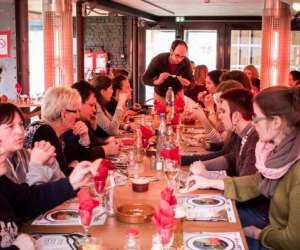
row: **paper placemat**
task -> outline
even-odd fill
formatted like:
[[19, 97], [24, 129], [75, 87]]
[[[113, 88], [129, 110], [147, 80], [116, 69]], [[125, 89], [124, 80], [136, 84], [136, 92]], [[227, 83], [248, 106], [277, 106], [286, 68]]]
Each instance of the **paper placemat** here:
[[[81, 225], [80, 223], [80, 219], [78, 211], [78, 200], [76, 199], [72, 199], [45, 213], [36, 218], [32, 223], [32, 225], [53, 225], [57, 226], [59, 225], [63, 226], [76, 225]], [[93, 221], [91, 225], [104, 225], [107, 216], [104, 208], [99, 206], [100, 207], [95, 208], [93, 212]]]
[[245, 249], [241, 236], [239, 232], [204, 232], [201, 232], [197, 233], [184, 233], [184, 245], [185, 243], [184, 249], [187, 250], [220, 250], [218, 249], [227, 250], [243, 250]]
[[80, 240], [82, 239], [83, 235], [74, 233], [70, 234], [36, 234], [32, 235], [33, 237], [36, 241], [36, 249], [39, 250], [79, 250], [80, 248]]
[[234, 213], [232, 202], [231, 200], [226, 198], [222, 195], [202, 194], [198, 194], [196, 195], [181, 195], [176, 198], [179, 199], [179, 204], [183, 204], [185, 211], [187, 220], [213, 221], [224, 221], [232, 223], [236, 223], [236, 219]]

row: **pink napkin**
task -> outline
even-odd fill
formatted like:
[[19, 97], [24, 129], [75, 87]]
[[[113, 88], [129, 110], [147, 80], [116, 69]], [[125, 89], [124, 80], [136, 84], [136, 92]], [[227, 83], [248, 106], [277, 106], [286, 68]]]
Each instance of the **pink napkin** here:
[[163, 244], [165, 244], [169, 242], [172, 235], [173, 229], [173, 228], [175, 221], [174, 219], [175, 213], [173, 209], [166, 200], [161, 200], [159, 204], [159, 205], [154, 208], [154, 214], [152, 218], [153, 223], [155, 224], [158, 232], [161, 235]]
[[140, 129], [142, 137], [142, 143], [144, 148], [147, 148], [149, 144], [149, 139], [153, 136], [155, 135], [152, 129], [151, 129], [146, 126], [140, 125]]
[[92, 217], [93, 211], [93, 209], [99, 205], [99, 202], [93, 199], [93, 198], [90, 194], [89, 190], [86, 188], [82, 188], [77, 194], [77, 196], [79, 200], [79, 213], [83, 224], [86, 225], [90, 225]]
[[168, 188], [166, 188], [162, 191], [161, 192], [161, 199], [166, 201], [171, 206], [173, 206], [177, 204], [177, 202], [176, 198], [173, 193], [174, 191], [174, 190], [167, 187]]
[[97, 168], [97, 173], [95, 177], [94, 176], [94, 181], [96, 190], [98, 193], [102, 193], [104, 189], [106, 182], [106, 180], [108, 176], [108, 170], [113, 169], [111, 160], [109, 160], [103, 159], [100, 163], [98, 169]]
[[131, 138], [126, 138], [128, 139], [122, 139], [121, 142], [123, 145], [134, 145], [135, 143], [135, 139]]
[[22, 92], [22, 85], [20, 83], [16, 83], [15, 85], [15, 89], [18, 95], [19, 94]]
[[177, 147], [179, 146], [175, 147], [171, 149], [165, 149], [161, 150], [161, 151], [160, 155], [165, 158], [170, 159], [177, 162], [178, 164], [180, 161], [179, 147]]
[[178, 125], [180, 120], [180, 114], [178, 113], [176, 113], [172, 119], [171, 122], [172, 125]]
[[166, 113], [166, 109], [164, 105], [158, 100], [154, 100], [154, 107], [157, 114], [164, 113]]
[[175, 113], [180, 114], [178, 113], [182, 113], [184, 112], [184, 108], [185, 104], [183, 96], [181, 96], [177, 95], [174, 102], [175, 109]]

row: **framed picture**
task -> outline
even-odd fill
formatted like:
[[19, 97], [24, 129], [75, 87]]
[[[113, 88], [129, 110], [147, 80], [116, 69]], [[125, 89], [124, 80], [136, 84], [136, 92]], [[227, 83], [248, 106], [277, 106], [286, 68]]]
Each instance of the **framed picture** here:
[[10, 31], [0, 31], [0, 58], [5, 58], [10, 57]]

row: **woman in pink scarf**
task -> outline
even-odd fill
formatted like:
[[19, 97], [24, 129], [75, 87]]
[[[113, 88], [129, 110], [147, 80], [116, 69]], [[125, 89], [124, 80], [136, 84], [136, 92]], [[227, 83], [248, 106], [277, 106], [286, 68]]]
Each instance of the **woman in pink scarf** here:
[[229, 198], [242, 202], [252, 199], [262, 194], [270, 199], [269, 219], [270, 224], [263, 228], [252, 226], [244, 227], [250, 250], [261, 249], [276, 249], [289, 250], [300, 249], [300, 215], [300, 146], [300, 87], [291, 88], [279, 86], [266, 89], [256, 95], [254, 102], [254, 114], [253, 121], [256, 130], [259, 136], [259, 141], [256, 146], [256, 162], [257, 174], [246, 176], [233, 178], [229, 177], [222, 180], [213, 180], [207, 179], [201, 176], [192, 176], [188, 181], [188, 192], [199, 188], [213, 188], [224, 190], [224, 194]]

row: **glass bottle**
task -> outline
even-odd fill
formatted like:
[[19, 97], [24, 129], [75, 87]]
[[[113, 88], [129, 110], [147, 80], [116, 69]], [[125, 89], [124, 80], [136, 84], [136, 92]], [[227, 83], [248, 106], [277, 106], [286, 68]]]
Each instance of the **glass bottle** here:
[[139, 234], [138, 230], [134, 229], [129, 229], [127, 233], [125, 242], [123, 250], [141, 250], [139, 238]]

